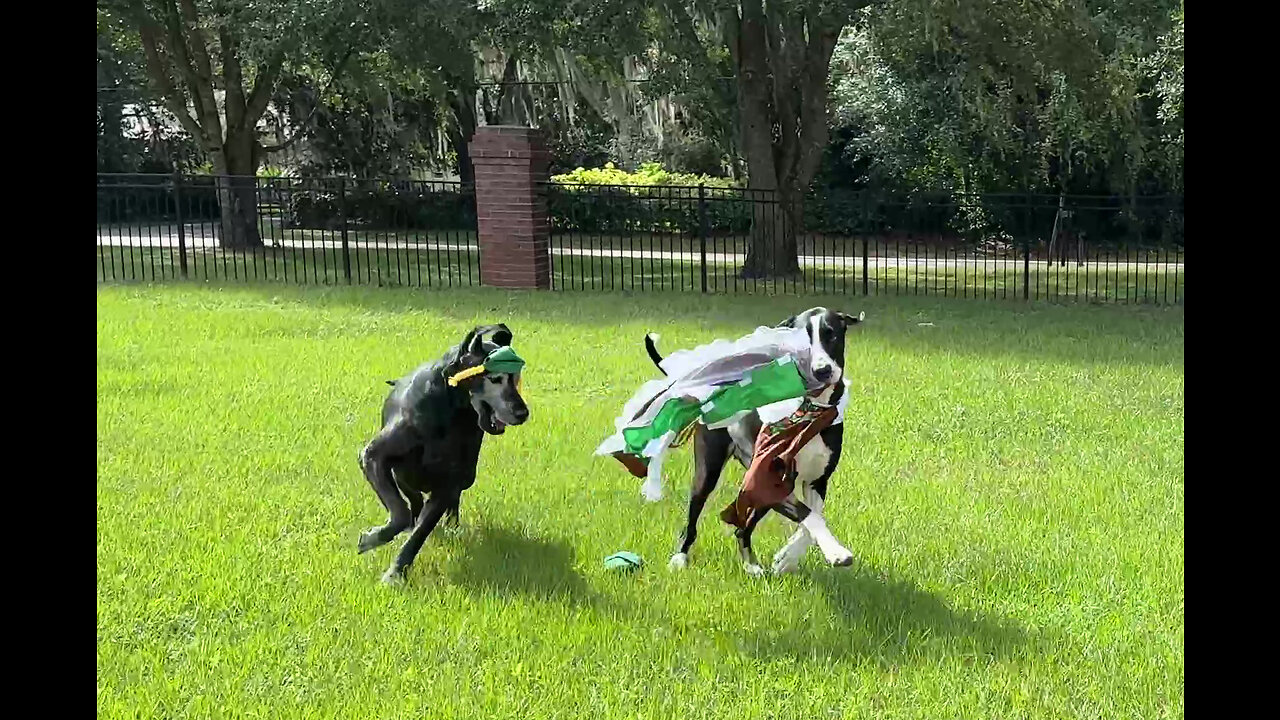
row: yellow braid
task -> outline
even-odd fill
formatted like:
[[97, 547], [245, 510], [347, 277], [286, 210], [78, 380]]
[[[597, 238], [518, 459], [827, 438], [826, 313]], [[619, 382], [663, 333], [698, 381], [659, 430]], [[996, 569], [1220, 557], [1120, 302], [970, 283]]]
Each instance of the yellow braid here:
[[484, 373], [485, 369], [483, 364], [462, 371], [448, 378], [447, 382], [451, 386], [457, 386], [463, 380]]

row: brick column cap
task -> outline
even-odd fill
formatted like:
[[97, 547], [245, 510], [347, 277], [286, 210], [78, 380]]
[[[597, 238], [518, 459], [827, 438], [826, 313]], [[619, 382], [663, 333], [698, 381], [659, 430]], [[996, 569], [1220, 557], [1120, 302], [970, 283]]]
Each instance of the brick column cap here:
[[478, 128], [468, 146], [473, 161], [478, 160], [483, 164], [490, 164], [495, 160], [516, 160], [549, 161], [551, 155], [545, 144], [545, 135], [541, 129], [518, 126], [489, 125]]

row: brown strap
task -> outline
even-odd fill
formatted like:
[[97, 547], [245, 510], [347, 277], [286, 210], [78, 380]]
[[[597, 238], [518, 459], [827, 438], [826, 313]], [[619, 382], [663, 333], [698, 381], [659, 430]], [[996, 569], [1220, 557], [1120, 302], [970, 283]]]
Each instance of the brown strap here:
[[634, 476], [638, 478], [645, 478], [648, 473], [647, 467], [641, 459], [634, 455], [620, 451], [612, 453], [612, 456], [621, 462], [628, 471]]
[[794, 472], [794, 468], [796, 457], [801, 449], [814, 437], [831, 425], [837, 416], [836, 408], [827, 408], [805, 426], [801, 432], [789, 442], [787, 447], [779, 456], [789, 472]]
[[[835, 420], [838, 414], [835, 408], [826, 407], [810, 419], [783, 426], [775, 426], [771, 435], [768, 428], [763, 428], [757, 438], [754, 456], [743, 485], [735, 499], [719, 514], [723, 522], [740, 528], [744, 527], [752, 512], [757, 506], [775, 501], [775, 497], [783, 498], [793, 492], [796, 472], [795, 461], [800, 449]], [[809, 414], [798, 411], [792, 417]]]

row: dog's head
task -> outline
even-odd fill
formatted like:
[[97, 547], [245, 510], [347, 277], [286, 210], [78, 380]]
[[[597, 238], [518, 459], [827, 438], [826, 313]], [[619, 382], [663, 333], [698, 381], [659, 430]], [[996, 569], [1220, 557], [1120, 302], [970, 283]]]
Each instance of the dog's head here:
[[[507, 426], [521, 425], [528, 420], [529, 410], [519, 391], [519, 381], [521, 373], [496, 373], [487, 372], [462, 380], [458, 387], [468, 394], [469, 400], [478, 417], [478, 425], [484, 432], [494, 435], [501, 435]], [[447, 370], [448, 375], [482, 365], [490, 353], [501, 347], [510, 346], [513, 337], [511, 332], [504, 324], [476, 326], [459, 345]]]
[[848, 329], [862, 322], [865, 317], [864, 311], [854, 316], [820, 307], [814, 307], [783, 321], [776, 327], [804, 329], [809, 333], [813, 349], [807, 373], [823, 384], [832, 384], [841, 380], [844, 374], [845, 354], [845, 342]]

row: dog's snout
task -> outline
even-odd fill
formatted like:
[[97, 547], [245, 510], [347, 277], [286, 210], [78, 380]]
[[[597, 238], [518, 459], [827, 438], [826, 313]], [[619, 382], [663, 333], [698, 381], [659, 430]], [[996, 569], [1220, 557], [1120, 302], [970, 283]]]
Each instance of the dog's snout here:
[[529, 418], [529, 411], [527, 406], [521, 406], [514, 409], [513, 416], [517, 423], [523, 423]]
[[814, 369], [814, 377], [820, 381], [827, 381], [833, 376], [833, 368], [829, 365], [824, 365]]

